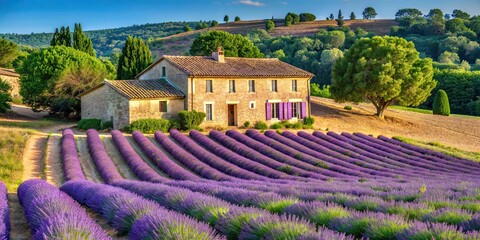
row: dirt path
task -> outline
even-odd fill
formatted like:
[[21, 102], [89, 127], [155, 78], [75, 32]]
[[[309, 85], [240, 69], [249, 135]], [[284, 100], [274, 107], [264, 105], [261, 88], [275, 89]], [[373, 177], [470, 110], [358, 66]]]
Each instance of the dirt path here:
[[44, 165], [44, 161], [45, 147], [47, 143], [47, 136], [41, 135], [32, 135], [27, 141], [25, 150], [22, 159], [24, 169], [22, 177], [23, 181], [30, 179], [44, 179], [43, 173]]
[[96, 167], [89, 153], [86, 140], [86, 136], [76, 136], [76, 139], [77, 149], [83, 172], [87, 180], [94, 181], [94, 182], [103, 183], [103, 180], [96, 169]]
[[46, 161], [46, 181], [58, 187], [62, 185], [64, 181], [61, 154], [61, 136], [57, 135], [52, 135], [49, 139], [47, 144]]
[[22, 240], [31, 239], [31, 232], [26, 219], [24, 213], [23, 209], [18, 200], [17, 193], [8, 193], [8, 204], [10, 212], [10, 225], [11, 223], [10, 239], [15, 240]]
[[[419, 113], [394, 109], [386, 109], [384, 121], [373, 115], [375, 108], [370, 104], [363, 104], [354, 105], [347, 103], [339, 104], [330, 99], [312, 97], [312, 115], [316, 116], [316, 122], [315, 127], [324, 130], [339, 132], [359, 132], [376, 135], [384, 135], [389, 137], [396, 136], [402, 136], [428, 142], [440, 142], [446, 145], [469, 151], [475, 151], [480, 152], [480, 119], [456, 116], [449, 116], [449, 117]], [[346, 110], [342, 108], [347, 105], [352, 106], [353, 110]]]
[[132, 137], [128, 136], [126, 136], [130, 144], [140, 157], [153, 169], [159, 174], [164, 177], [167, 177], [168, 179], [168, 175], [161, 170], [151, 161], [149, 157], [145, 155], [145, 154], [138, 145]]
[[137, 176], [133, 172], [129, 166], [125, 161], [121, 155], [111, 137], [103, 137], [102, 139], [106, 150], [109, 156], [112, 160], [117, 168], [121, 176], [127, 179], [136, 180], [138, 180]]

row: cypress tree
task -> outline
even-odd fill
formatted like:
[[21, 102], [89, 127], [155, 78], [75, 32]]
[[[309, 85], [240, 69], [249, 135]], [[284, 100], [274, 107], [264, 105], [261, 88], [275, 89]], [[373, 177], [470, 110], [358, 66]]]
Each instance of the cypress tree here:
[[80, 22], [79, 24], [75, 24], [73, 36], [73, 47], [78, 50], [82, 51], [90, 55], [91, 56], [95, 57], [95, 52], [93, 48], [93, 44], [90, 38], [86, 36], [82, 29]]
[[57, 27], [55, 30], [55, 34], [54, 32], [50, 45], [52, 46], [56, 46], [59, 45], [59, 31]]
[[129, 36], [126, 41], [124, 46], [122, 50], [122, 54], [120, 55], [118, 64], [117, 69], [117, 79], [132, 79], [152, 63], [152, 59], [151, 52], [146, 43], [140, 38], [136, 38]]
[[337, 24], [338, 26], [342, 27], [344, 24], [343, 19], [344, 19], [341, 9], [340, 9], [338, 13], [337, 20], [336, 18]]
[[450, 114], [450, 109], [449, 102], [447, 94], [444, 90], [438, 90], [436, 94], [434, 99], [433, 108], [433, 114], [436, 115], [440, 115], [449, 116]]

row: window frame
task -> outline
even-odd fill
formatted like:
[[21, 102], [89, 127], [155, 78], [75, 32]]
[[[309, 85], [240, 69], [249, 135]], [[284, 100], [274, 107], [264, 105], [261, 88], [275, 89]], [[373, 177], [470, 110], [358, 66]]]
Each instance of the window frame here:
[[272, 102], [271, 105], [271, 119], [279, 119], [280, 111], [280, 102]]
[[[256, 109], [256, 102], [254, 101], [250, 101], [249, 104], [249, 109]], [[252, 106], [253, 103], [253, 108]]]
[[301, 113], [301, 102], [291, 102], [291, 113], [292, 119], [300, 119]]
[[[163, 113], [167, 113], [168, 111], [168, 101], [164, 100], [160, 100], [159, 103], [159, 112]], [[162, 106], [164, 109], [164, 111], [162, 111]]]
[[274, 92], [278, 92], [278, 81], [276, 80], [271, 80], [271, 91]]
[[[206, 114], [205, 121], [213, 121], [214, 117], [214, 104], [212, 103], [206, 103], [204, 104], [205, 108], [205, 112]], [[210, 109], [207, 108], [210, 107]], [[210, 111], [210, 115], [209, 113]]]
[[298, 92], [298, 81], [296, 80], [292, 80], [292, 91], [294, 92]]
[[248, 80], [248, 93], [255, 93], [255, 80]]
[[229, 93], [236, 93], [236, 87], [235, 80], [229, 80]]
[[167, 75], [167, 71], [166, 66], [162, 66], [161, 70], [162, 68], [162, 77], [166, 77]]
[[[213, 93], [213, 80], [206, 80], [206, 93]], [[210, 90], [209, 88], [210, 86]]]

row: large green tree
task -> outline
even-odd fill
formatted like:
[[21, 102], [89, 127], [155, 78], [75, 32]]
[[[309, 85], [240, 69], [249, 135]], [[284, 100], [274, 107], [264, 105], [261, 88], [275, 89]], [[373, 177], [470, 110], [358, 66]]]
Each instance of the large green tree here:
[[432, 60], [428, 58], [424, 59], [419, 59], [419, 54], [413, 43], [402, 38], [385, 36], [386, 37], [376, 37], [370, 38], [363, 38], [358, 41], [345, 53], [344, 57], [338, 60], [334, 66], [333, 71], [331, 92], [334, 99], [340, 102], [350, 101], [353, 102], [361, 102], [368, 100], [376, 107], [377, 111], [376, 115], [382, 119], [384, 116], [384, 110], [390, 105], [395, 102], [401, 105], [412, 106], [417, 106], [426, 100], [437, 83], [433, 78], [433, 73]]
[[118, 61], [117, 72], [117, 79], [134, 79], [138, 74], [149, 66], [152, 62], [152, 57], [151, 52], [147, 44], [140, 38], [133, 37], [129, 36], [126, 41], [121, 54]]
[[373, 19], [375, 18], [377, 14], [374, 8], [372, 7], [367, 7], [367, 9], [366, 7], [362, 13], [364, 19]]
[[115, 73], [100, 60], [85, 53], [74, 49], [70, 47], [60, 46], [55, 46], [35, 51], [25, 58], [17, 69], [21, 75], [20, 79], [21, 87], [20, 92], [23, 102], [31, 107], [35, 110], [47, 110], [53, 113], [60, 113], [67, 117], [80, 115], [80, 103], [78, 95], [82, 92], [99, 83], [106, 78], [111, 79], [115, 77]]
[[12, 97], [10, 91], [12, 87], [10, 85], [7, 81], [0, 77], [0, 113], [4, 113], [5, 112], [9, 109], [11, 108]]
[[73, 37], [73, 47], [78, 50], [82, 51], [90, 55], [91, 56], [95, 57], [95, 52], [93, 46], [92, 40], [87, 36], [85, 34], [83, 31], [80, 23], [76, 24], [75, 24], [74, 28]]
[[223, 31], [210, 31], [197, 37], [194, 41], [190, 49], [190, 54], [198, 56], [208, 56], [220, 46], [224, 49], [225, 56], [230, 57], [237, 57], [258, 58], [263, 56], [258, 47], [255, 46], [252, 41], [245, 37], [239, 34], [231, 34], [227, 32]]
[[20, 55], [19, 50], [16, 44], [12, 42], [2, 38], [0, 38], [0, 67], [11, 67], [11, 63]]

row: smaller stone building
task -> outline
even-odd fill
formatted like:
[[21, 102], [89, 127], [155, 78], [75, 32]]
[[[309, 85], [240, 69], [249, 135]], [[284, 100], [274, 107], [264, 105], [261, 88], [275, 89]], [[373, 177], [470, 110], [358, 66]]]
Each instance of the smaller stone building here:
[[95, 118], [113, 122], [113, 127], [117, 129], [125, 127], [135, 120], [149, 118], [170, 118], [177, 115], [178, 112], [184, 108], [184, 94], [164, 79], [158, 80], [107, 80], [80, 95], [81, 99], [82, 119]]
[[12, 98], [17, 99], [21, 98], [20, 93], [20, 79], [19, 81], [20, 75], [17, 73], [16, 73], [14, 69], [0, 68], [0, 77], [8, 82], [12, 88], [11, 91]]

